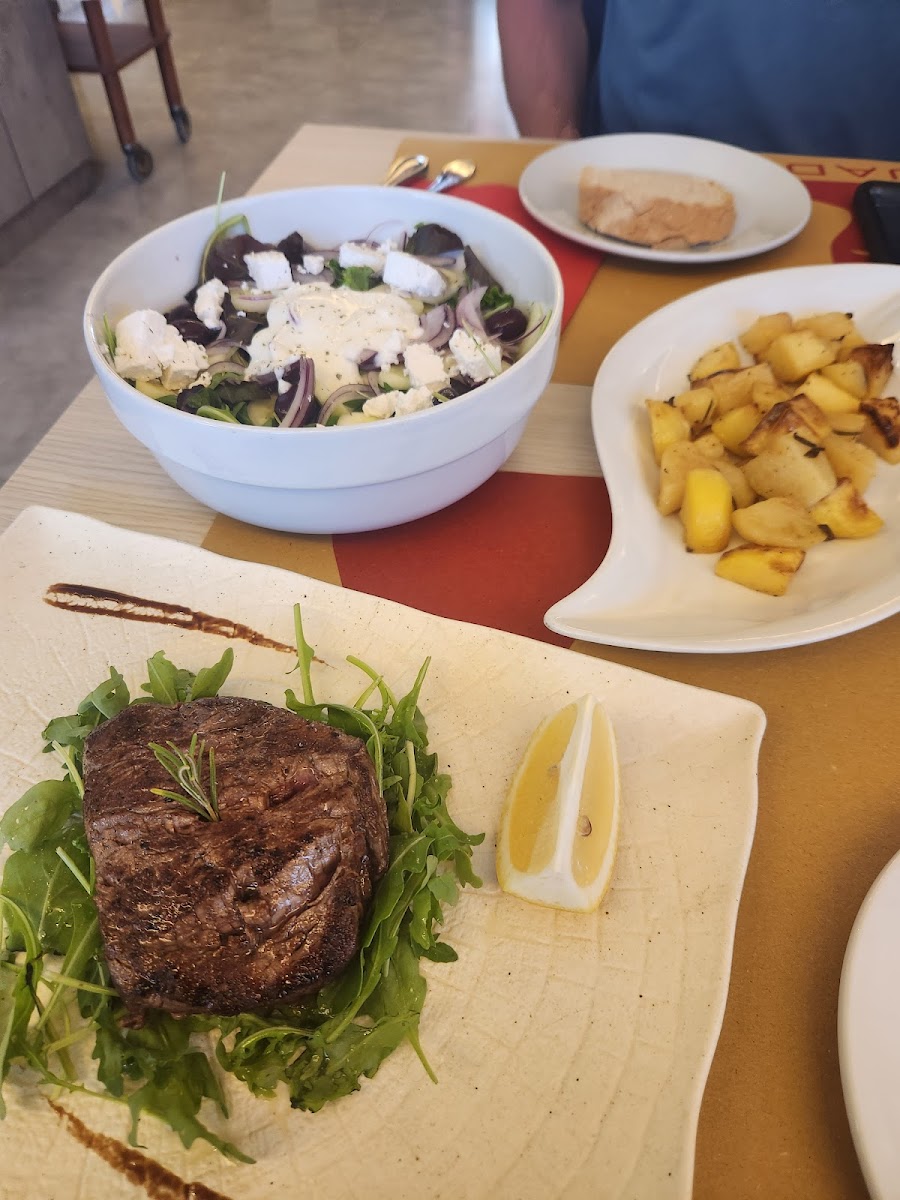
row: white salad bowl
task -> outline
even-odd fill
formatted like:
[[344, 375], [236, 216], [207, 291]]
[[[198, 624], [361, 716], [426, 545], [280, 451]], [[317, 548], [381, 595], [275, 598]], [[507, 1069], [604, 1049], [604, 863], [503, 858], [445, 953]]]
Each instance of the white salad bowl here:
[[508, 218], [467, 200], [414, 190], [367, 186], [328, 186], [278, 191], [222, 203], [220, 220], [243, 212], [255, 237], [276, 242], [297, 229], [311, 247], [334, 247], [343, 241], [363, 239], [380, 227], [396, 232], [420, 222], [437, 222], [456, 232], [519, 303], [537, 302], [550, 312], [536, 343], [503, 373], [462, 396], [425, 411], [383, 421], [344, 427], [265, 428], [220, 422], [171, 408], [142, 394], [113, 370], [104, 352], [104, 317], [112, 324], [136, 309], [169, 310], [197, 283], [201, 253], [216, 221], [215, 206], [192, 212], [149, 233], [120, 254], [104, 271], [87, 296], [83, 332], [94, 368], [115, 415], [181, 488], [214, 510], [257, 526], [291, 532], [320, 533], [354, 532], [392, 526], [442, 509], [475, 489], [500, 468], [518, 443], [530, 412], [552, 376], [559, 341], [563, 286], [555, 261], [536, 238]]

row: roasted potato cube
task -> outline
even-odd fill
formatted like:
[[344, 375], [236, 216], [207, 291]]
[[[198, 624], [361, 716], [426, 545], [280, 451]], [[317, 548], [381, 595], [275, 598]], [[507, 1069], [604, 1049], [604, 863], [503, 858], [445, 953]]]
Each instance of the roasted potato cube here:
[[839, 341], [857, 330], [851, 313], [835, 312], [824, 312], [794, 320], [794, 328], [798, 330], [810, 330], [825, 341]]
[[836, 538], [864, 538], [872, 536], [883, 527], [883, 519], [870, 508], [851, 481], [843, 477], [831, 493], [810, 508], [810, 516]]
[[861, 400], [867, 396], [867, 381], [865, 371], [861, 362], [848, 360], [831, 364], [822, 368], [822, 374], [845, 391]]
[[828, 415], [833, 431], [845, 435], [855, 435], [861, 433], [868, 420], [867, 416], [861, 412], [852, 413], [832, 413]]
[[712, 389], [704, 386], [698, 386], [676, 395], [673, 399], [674, 406], [683, 414], [694, 430], [698, 430], [710, 424], [716, 412], [716, 404], [715, 395]]
[[694, 468], [687, 473], [684, 496], [679, 515], [683, 525], [685, 547], [690, 551], [698, 553], [717, 553], [726, 547], [731, 535], [732, 497], [731, 490], [724, 476], [714, 467]]
[[661, 515], [666, 516], [678, 511], [682, 503], [687, 475], [691, 469], [715, 465], [716, 460], [724, 456], [724, 448], [718, 438], [710, 434], [700, 438], [693, 442], [686, 441], [673, 444], [663, 452], [660, 468], [657, 507]]
[[751, 487], [762, 497], [791, 497], [809, 509], [835, 487], [837, 479], [827, 457], [819, 446], [809, 444], [808, 440], [799, 440], [796, 434], [785, 434], [771, 440], [763, 451], [744, 465], [743, 471]]
[[681, 411], [667, 402], [655, 400], [646, 400], [646, 406], [650, 422], [652, 447], [657, 465], [661, 462], [663, 452], [668, 446], [678, 442], [690, 439], [691, 429], [690, 423]]
[[690, 370], [689, 375], [691, 382], [703, 379], [722, 371], [734, 370], [740, 367], [740, 357], [736, 346], [730, 341], [713, 348], [701, 356]]
[[861, 364], [865, 372], [867, 389], [867, 398], [879, 398], [887, 385], [893, 371], [893, 344], [883, 345], [875, 343], [859, 346], [850, 351], [847, 361]]
[[752, 389], [755, 383], [765, 378], [761, 371], [768, 371], [767, 365], [761, 369], [759, 366], [745, 367], [738, 370], [719, 372], [702, 380], [701, 387], [708, 387], [713, 391], [716, 401], [716, 410], [719, 415], [750, 402]]
[[789, 313], [783, 312], [760, 316], [740, 337], [741, 343], [748, 353], [756, 357], [761, 356], [768, 348], [775, 338], [790, 331], [794, 325]]
[[815, 403], [822, 412], [829, 414], [836, 412], [855, 412], [859, 410], [860, 399], [841, 387], [821, 373], [813, 372], [796, 387], [795, 395], [804, 395]]
[[716, 575], [751, 589], [776, 597], [784, 595], [792, 578], [804, 561], [805, 551], [799, 548], [760, 546], [750, 545], [737, 547], [724, 553], [717, 562], [715, 568]]
[[731, 488], [734, 505], [739, 508], [747, 507], [757, 499], [757, 494], [752, 488], [746, 478], [741, 464], [726, 458], [717, 459], [711, 464], [722, 473]]
[[761, 413], [752, 402], [730, 410], [713, 422], [711, 429], [719, 438], [727, 450], [735, 454], [743, 454], [742, 445], [759, 423], [761, 418]]
[[764, 546], [781, 546], [805, 549], [825, 541], [826, 535], [804, 506], [794, 500], [783, 497], [773, 497], [735, 511], [732, 515], [733, 528], [744, 541]]
[[874, 476], [877, 465], [877, 456], [873, 450], [854, 438], [832, 433], [825, 439], [824, 446], [826, 455], [833, 468], [838, 479], [848, 478], [860, 494], [864, 493]]
[[900, 462], [900, 402], [891, 396], [864, 401], [861, 406], [861, 410], [868, 419], [860, 435], [861, 442], [872, 449], [879, 457], [893, 464]]
[[832, 428], [827, 418], [806, 396], [797, 396], [774, 407], [765, 414], [744, 442], [741, 453], [751, 456], [761, 453], [774, 438], [789, 435], [803, 441], [808, 449], [821, 444]]
[[819, 337], [809, 329], [803, 329], [783, 334], [776, 338], [766, 350], [764, 356], [778, 379], [787, 382], [795, 382], [835, 361], [837, 352], [827, 341]]
[[754, 384], [751, 394], [751, 400], [763, 415], [771, 410], [775, 405], [789, 399], [791, 394], [790, 390], [783, 385], [775, 383], [759, 382]]
[[847, 360], [850, 354], [855, 348], [868, 344], [867, 341], [858, 330], [855, 330], [841, 339], [838, 348], [838, 361], [842, 362]]

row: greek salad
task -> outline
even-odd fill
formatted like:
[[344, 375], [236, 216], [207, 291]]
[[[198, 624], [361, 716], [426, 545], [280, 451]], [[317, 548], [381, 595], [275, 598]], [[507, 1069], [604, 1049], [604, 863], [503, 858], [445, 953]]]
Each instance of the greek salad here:
[[431, 222], [391, 235], [384, 228], [332, 248], [315, 248], [297, 231], [275, 244], [256, 240], [242, 215], [217, 226], [203, 251], [197, 285], [169, 312], [140, 309], [105, 327], [107, 357], [117, 373], [149, 397], [183, 411], [219, 421], [282, 428], [357, 424], [396, 418], [454, 400], [501, 373], [533, 344], [544, 327], [549, 313], [539, 304], [517, 302], [456, 233]]

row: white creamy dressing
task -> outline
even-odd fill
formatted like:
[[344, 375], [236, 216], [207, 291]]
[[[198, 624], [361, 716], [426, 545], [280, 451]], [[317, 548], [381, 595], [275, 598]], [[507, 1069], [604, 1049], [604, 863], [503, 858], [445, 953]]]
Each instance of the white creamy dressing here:
[[357, 291], [343, 286], [336, 288], [324, 282], [295, 283], [276, 296], [267, 311], [268, 326], [255, 334], [249, 345], [250, 361], [247, 372], [248, 379], [284, 367], [304, 354], [314, 359], [316, 367], [315, 397], [322, 402], [338, 387], [361, 381], [358, 362], [368, 352], [375, 351], [378, 368], [396, 363], [408, 344], [421, 339], [422, 331], [418, 314], [405, 297], [386, 291]]

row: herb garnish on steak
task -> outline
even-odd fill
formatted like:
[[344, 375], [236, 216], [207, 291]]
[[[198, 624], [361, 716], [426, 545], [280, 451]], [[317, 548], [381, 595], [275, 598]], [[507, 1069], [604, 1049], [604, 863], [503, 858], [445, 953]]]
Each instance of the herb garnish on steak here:
[[[96, 869], [95, 895], [108, 965], [115, 985], [134, 1019], [152, 1007], [175, 1013], [207, 1012], [225, 1015], [267, 1009], [318, 990], [342, 971], [357, 952], [361, 923], [374, 886], [389, 861], [387, 814], [366, 748], [358, 738], [257, 700], [215, 697], [173, 706], [134, 704], [97, 728], [85, 742], [83, 819]], [[173, 783], [149, 743], [188, 745], [195, 734], [214, 751], [219, 821], [209, 821], [151, 790]]]

